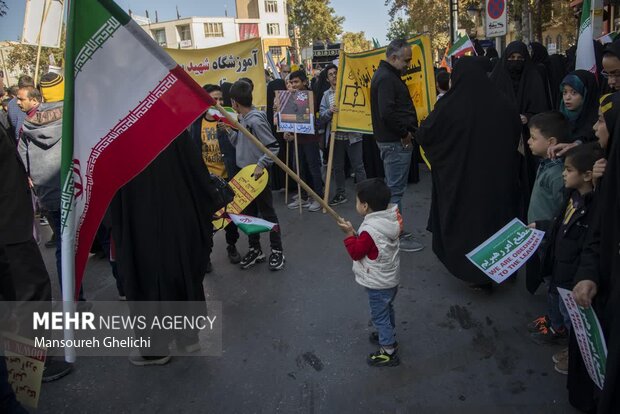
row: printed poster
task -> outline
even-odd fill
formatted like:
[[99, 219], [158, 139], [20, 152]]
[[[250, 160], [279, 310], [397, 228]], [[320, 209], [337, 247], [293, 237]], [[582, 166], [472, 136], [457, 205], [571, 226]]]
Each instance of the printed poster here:
[[276, 119], [278, 127], [278, 132], [286, 132], [304, 134], [312, 134], [315, 132], [314, 127], [314, 104], [312, 91], [304, 90], [298, 91], [276, 91], [276, 98], [274, 106], [278, 108]]
[[40, 395], [43, 371], [46, 353], [45, 349], [36, 347], [33, 341], [19, 336], [7, 333], [2, 333], [1, 341], [8, 372], [8, 380], [14, 391], [18, 401], [23, 404], [36, 409]]
[[522, 267], [535, 253], [543, 239], [544, 235], [543, 231], [529, 228], [518, 219], [515, 218], [505, 226], [466, 256], [472, 263], [498, 284], [503, 282]]
[[595, 384], [601, 389], [603, 388], [605, 376], [607, 353], [607, 349], [605, 339], [598, 319], [594, 311], [591, 307], [586, 309], [579, 306], [575, 301], [571, 291], [561, 288], [557, 289], [569, 313], [571, 320], [573, 332], [575, 333], [581, 354], [589, 375]]

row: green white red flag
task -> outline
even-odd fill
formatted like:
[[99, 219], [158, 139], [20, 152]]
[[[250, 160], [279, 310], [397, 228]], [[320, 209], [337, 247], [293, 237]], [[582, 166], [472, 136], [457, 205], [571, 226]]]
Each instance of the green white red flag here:
[[272, 231], [279, 231], [279, 227], [278, 224], [274, 223], [258, 218], [250, 216], [237, 214], [227, 213], [228, 216], [235, 225], [243, 232], [248, 235]]
[[579, 29], [579, 33], [576, 56], [576, 61], [575, 70], [586, 70], [596, 74], [596, 61], [593, 40], [593, 31], [591, 7], [591, 0], [585, 0], [583, 3]]
[[68, 22], [65, 73], [65, 94], [63, 124], [61, 182], [62, 186], [61, 217], [63, 288], [63, 301], [71, 301], [79, 289], [92, 242], [105, 212], [116, 191], [147, 167], [175, 138], [214, 103], [213, 99], [198, 85], [126, 13], [111, 0], [71, 0]]
[[452, 58], [459, 58], [469, 53], [476, 55], [476, 52], [473, 44], [468, 35], [463, 35], [453, 44], [447, 52], [445, 56], [446, 62], [451, 68], [452, 64]]

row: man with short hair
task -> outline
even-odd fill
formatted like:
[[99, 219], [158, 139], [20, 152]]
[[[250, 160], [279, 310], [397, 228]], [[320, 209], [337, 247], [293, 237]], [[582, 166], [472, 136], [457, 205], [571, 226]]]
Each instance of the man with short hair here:
[[286, 64], [282, 64], [280, 67], [280, 74], [282, 79], [284, 79], [291, 73], [291, 69], [290, 65]]
[[26, 112], [23, 112], [18, 105], [18, 101], [17, 94], [19, 93], [19, 89], [26, 88], [34, 88], [34, 80], [29, 75], [23, 75], [18, 80], [17, 88], [12, 87], [10, 93], [12, 92], [14, 96], [9, 103], [7, 111], [9, 121], [12, 128], [12, 135], [17, 139], [23, 123], [27, 115]]
[[[403, 213], [401, 201], [407, 185], [413, 150], [413, 133], [417, 130], [418, 122], [416, 111], [411, 98], [409, 90], [401, 76], [412, 61], [412, 50], [404, 39], [396, 39], [389, 44], [386, 51], [386, 60], [381, 60], [379, 66], [372, 79], [370, 88], [371, 114], [374, 134], [384, 166], [386, 183], [390, 189], [392, 194], [391, 203], [397, 204], [401, 215]], [[414, 240], [410, 233], [403, 233], [400, 237], [400, 250], [408, 252], [414, 252], [422, 250], [424, 246]]]

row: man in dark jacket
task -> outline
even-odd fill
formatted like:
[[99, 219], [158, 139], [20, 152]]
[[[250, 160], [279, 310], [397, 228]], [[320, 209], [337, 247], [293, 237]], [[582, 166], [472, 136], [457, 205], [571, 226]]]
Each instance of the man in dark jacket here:
[[[401, 214], [403, 213], [401, 201], [406, 188], [411, 164], [413, 147], [412, 141], [414, 133], [418, 125], [417, 115], [407, 86], [401, 76], [412, 60], [412, 50], [405, 40], [396, 39], [389, 44], [386, 51], [386, 60], [382, 60], [372, 79], [370, 90], [371, 112], [374, 136], [376, 140], [384, 166], [386, 182], [391, 191], [391, 203], [397, 204]], [[410, 233], [402, 233], [400, 239], [400, 247], [401, 251], [415, 252], [423, 249], [423, 245], [415, 241]]]

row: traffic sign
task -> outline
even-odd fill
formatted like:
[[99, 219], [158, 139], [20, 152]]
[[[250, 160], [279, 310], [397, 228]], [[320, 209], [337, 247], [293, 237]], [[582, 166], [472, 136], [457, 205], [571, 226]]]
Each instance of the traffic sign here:
[[497, 37], [506, 35], [507, 31], [507, 9], [506, 0], [486, 0], [486, 37]]

